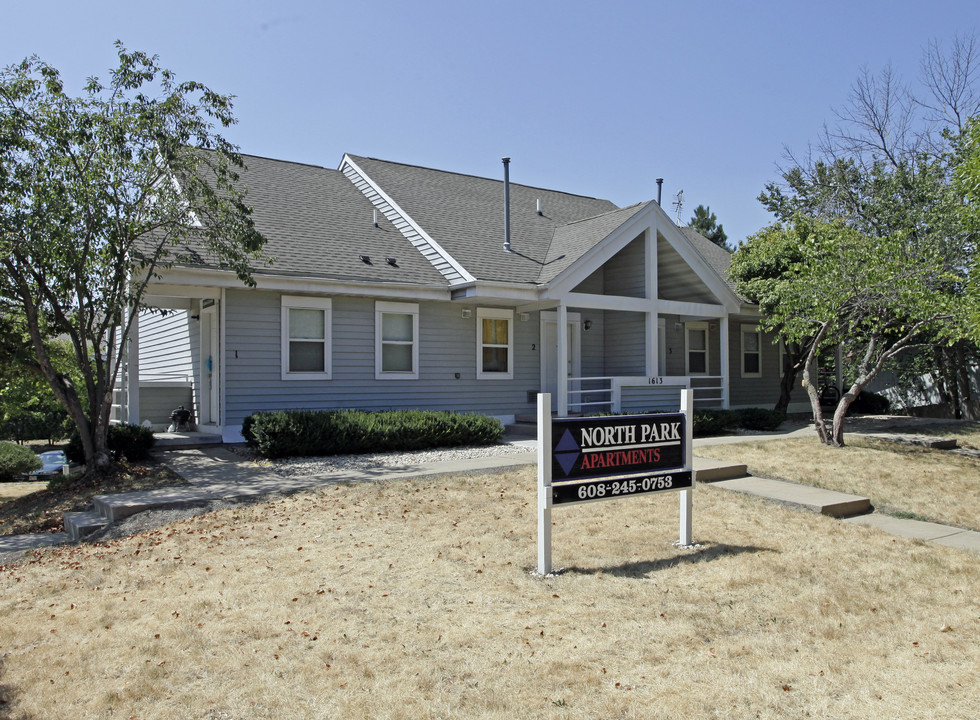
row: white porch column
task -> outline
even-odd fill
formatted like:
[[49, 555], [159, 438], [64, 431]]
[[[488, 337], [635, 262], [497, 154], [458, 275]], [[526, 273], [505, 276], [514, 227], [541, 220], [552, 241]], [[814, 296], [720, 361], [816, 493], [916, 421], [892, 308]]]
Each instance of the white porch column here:
[[139, 316], [138, 311], [133, 319], [128, 339], [128, 345], [126, 349], [126, 374], [125, 372], [127, 404], [125, 421], [134, 424], [140, 424], [139, 367], [140, 343], [139, 328]]
[[731, 372], [730, 371], [729, 332], [729, 319], [727, 314], [720, 319], [720, 349], [721, 377], [722, 391], [721, 398], [722, 408], [728, 409], [730, 405], [729, 393]]
[[645, 372], [648, 377], [655, 376], [659, 374], [658, 294], [657, 232], [655, 226], [646, 230], [644, 239], [645, 265], [645, 295], [650, 307], [645, 316], [646, 349]]
[[568, 329], [567, 308], [564, 303], [560, 303], [557, 308], [557, 351], [556, 355], [557, 367], [556, 377], [557, 385], [557, 411], [559, 417], [566, 417], [568, 412]]

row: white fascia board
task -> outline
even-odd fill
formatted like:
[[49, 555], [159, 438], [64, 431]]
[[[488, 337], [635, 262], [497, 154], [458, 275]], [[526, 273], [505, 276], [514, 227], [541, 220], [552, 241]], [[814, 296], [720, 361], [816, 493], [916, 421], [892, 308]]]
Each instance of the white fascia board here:
[[450, 254], [430, 236], [426, 232], [423, 228], [388, 195], [346, 152], [338, 170], [343, 171], [344, 165], [350, 165], [378, 194], [396, 212], [450, 265], [463, 277], [465, 282], [475, 281], [474, 277]]
[[696, 303], [680, 301], [658, 300], [658, 309], [661, 314], [667, 314], [698, 317], [723, 318], [727, 316], [729, 312], [725, 306], [705, 303]]
[[657, 206], [652, 200], [648, 205], [610, 233], [599, 243], [587, 251], [575, 262], [556, 276], [547, 286], [557, 293], [573, 288], [583, 281], [646, 229], [654, 226], [650, 221], [650, 206]]
[[653, 312], [656, 307], [655, 303], [645, 298], [641, 298], [622, 296], [586, 294], [582, 293], [565, 293], [561, 298], [563, 304], [569, 307], [585, 308], [599, 310], [643, 312]]
[[[322, 278], [273, 275], [263, 275], [253, 272], [252, 276], [256, 283], [256, 289], [288, 292], [402, 298], [422, 300], [450, 300], [449, 286], [361, 281], [350, 281]], [[180, 268], [163, 271], [159, 281], [151, 283], [147, 291], [154, 295], [163, 295], [159, 288], [192, 288], [196, 291], [205, 288], [215, 291], [219, 288], [249, 290], [234, 273], [203, 269]], [[202, 297], [186, 289], [183, 294], [190, 297]]]
[[498, 282], [474, 281], [475, 282], [454, 285], [450, 288], [452, 299], [456, 301], [466, 300], [493, 301], [503, 301], [525, 303], [532, 303], [540, 300], [540, 288], [535, 286], [518, 285]]
[[651, 201], [640, 211], [611, 233], [600, 243], [588, 251], [575, 263], [561, 273], [549, 283], [550, 297], [556, 297], [578, 285], [645, 230], [654, 233], [655, 245], [658, 231], [668, 242], [729, 312], [737, 312], [742, 303], [727, 284], [693, 247], [659, 205]]

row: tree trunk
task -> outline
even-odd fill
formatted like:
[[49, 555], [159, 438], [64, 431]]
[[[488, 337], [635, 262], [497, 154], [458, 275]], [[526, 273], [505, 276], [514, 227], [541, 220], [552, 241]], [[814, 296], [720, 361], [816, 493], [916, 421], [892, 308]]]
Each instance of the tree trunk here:
[[814, 380], [819, 377], [819, 370], [815, 353], [812, 349], [808, 356], [803, 373], [803, 384], [807, 392], [810, 401], [813, 414], [814, 426], [821, 444], [831, 444], [828, 430], [821, 406], [819, 389]]

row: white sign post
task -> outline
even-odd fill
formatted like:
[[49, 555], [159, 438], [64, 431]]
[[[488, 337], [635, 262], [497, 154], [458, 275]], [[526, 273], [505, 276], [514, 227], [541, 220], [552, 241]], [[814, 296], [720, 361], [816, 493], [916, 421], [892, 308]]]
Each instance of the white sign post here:
[[538, 573], [544, 576], [552, 572], [552, 510], [554, 505], [583, 503], [658, 492], [680, 491], [679, 545], [692, 545], [693, 431], [693, 391], [684, 388], [681, 392], [681, 412], [672, 414], [551, 419], [551, 394], [538, 394], [537, 418], [538, 436]]

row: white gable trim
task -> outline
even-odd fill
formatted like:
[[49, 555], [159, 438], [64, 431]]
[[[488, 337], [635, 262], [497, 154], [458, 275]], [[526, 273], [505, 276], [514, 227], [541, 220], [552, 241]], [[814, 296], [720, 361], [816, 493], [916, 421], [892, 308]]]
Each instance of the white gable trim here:
[[429, 262], [453, 285], [464, 282], [472, 282], [476, 279], [467, 272], [465, 268], [430, 236], [375, 182], [368, 176], [366, 172], [351, 159], [349, 155], [345, 154], [339, 169], [365, 196], [374, 206], [378, 208]]
[[651, 245], [655, 248], [658, 231], [662, 235], [725, 308], [729, 312], [737, 312], [743, 303], [732, 291], [724, 280], [707, 263], [655, 202], [649, 202], [647, 206], [621, 225], [548, 284], [547, 298], [559, 298], [565, 296], [629, 243], [645, 231], [653, 234]]

